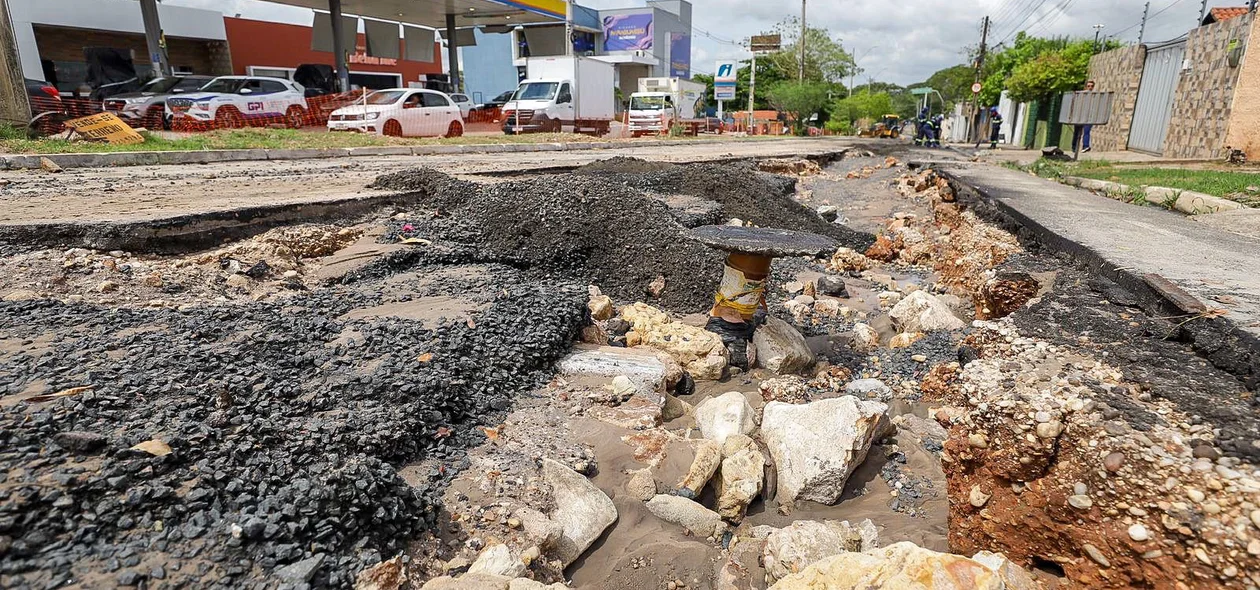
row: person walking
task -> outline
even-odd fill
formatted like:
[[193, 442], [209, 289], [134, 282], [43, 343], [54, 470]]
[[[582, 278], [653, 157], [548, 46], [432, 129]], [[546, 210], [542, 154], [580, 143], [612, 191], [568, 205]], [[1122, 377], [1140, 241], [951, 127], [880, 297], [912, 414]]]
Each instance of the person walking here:
[[[1092, 125], [1079, 125], [1074, 128], [1072, 147], [1073, 151], [1079, 150], [1082, 152], [1091, 152], [1091, 137]], [[1091, 92], [1095, 90], [1095, 82], [1089, 79], [1085, 84], [1084, 91]]]
[[996, 106], [990, 109], [990, 149], [997, 149], [998, 144], [1001, 134], [1001, 128], [1004, 120]]
[[922, 146], [926, 144], [928, 140], [929, 115], [929, 111], [925, 106], [920, 112], [915, 122], [916, 124], [914, 142], [916, 146]]

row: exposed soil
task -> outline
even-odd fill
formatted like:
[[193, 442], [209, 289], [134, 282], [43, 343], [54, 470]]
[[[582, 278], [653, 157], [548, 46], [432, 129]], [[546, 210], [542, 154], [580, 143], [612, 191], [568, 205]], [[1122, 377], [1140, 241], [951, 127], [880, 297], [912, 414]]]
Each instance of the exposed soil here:
[[[587, 477], [617, 508], [617, 521], [568, 568], [547, 549], [524, 559], [523, 577], [591, 589], [765, 589], [762, 541], [769, 530], [799, 521], [873, 521], [880, 546], [906, 540], [942, 552], [998, 551], [1034, 572], [1044, 586], [1245, 588], [1260, 584], [1260, 478], [1254, 393], [1177, 340], [1177, 324], [1145, 313], [1125, 291], [1015, 236], [980, 203], [959, 203], [948, 183], [904, 167], [899, 142], [876, 142], [820, 170], [785, 162], [771, 175], [744, 163], [674, 165], [619, 157], [562, 174], [481, 182], [423, 168], [381, 176], [375, 188], [411, 192], [417, 205], [335, 224], [290, 226], [189, 256], [36, 249], [0, 261], [0, 387], [0, 587], [84, 586], [351, 587], [362, 570], [398, 555], [412, 589], [443, 573], [459, 574], [486, 548], [503, 542], [517, 558], [539, 543], [521, 519], [557, 508], [539, 463], [550, 458]], [[692, 380], [676, 359], [660, 422], [628, 428], [623, 417], [640, 410], [609, 379], [557, 377], [556, 363], [580, 337], [650, 350], [596, 311], [594, 284], [621, 306], [641, 300], [668, 311], [683, 327], [704, 325], [723, 255], [686, 237], [687, 228], [735, 219], [754, 225], [825, 233], [847, 246], [830, 259], [777, 259], [764, 312], [800, 330], [820, 363], [800, 376], [727, 368], [718, 380]], [[885, 402], [896, 430], [875, 442], [833, 506], [785, 499], [767, 487], [725, 534], [696, 534], [653, 516], [632, 484], [645, 468], [657, 493], [675, 492], [697, 454], [696, 404], [732, 390], [742, 394], [759, 418], [769, 400], [799, 404], [851, 395]], [[954, 319], [953, 328], [906, 332], [889, 310], [918, 291], [930, 294]], [[716, 508], [718, 494], [710, 482], [695, 501]], [[823, 220], [819, 206], [837, 207], [838, 224]], [[664, 277], [658, 297], [647, 289]]]

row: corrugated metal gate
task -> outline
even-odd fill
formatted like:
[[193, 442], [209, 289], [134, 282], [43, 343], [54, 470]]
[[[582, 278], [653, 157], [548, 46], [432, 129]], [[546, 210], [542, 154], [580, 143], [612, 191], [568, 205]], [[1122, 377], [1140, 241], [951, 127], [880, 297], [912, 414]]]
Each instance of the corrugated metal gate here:
[[1129, 149], [1162, 154], [1170, 121], [1173, 98], [1179, 79], [1187, 43], [1183, 40], [1156, 46], [1148, 46], [1128, 145]]

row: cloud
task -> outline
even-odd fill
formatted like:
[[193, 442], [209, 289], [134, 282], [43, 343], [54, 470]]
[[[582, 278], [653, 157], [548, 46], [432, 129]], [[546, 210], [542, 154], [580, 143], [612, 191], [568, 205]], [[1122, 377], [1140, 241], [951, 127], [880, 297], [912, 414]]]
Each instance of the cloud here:
[[[1136, 41], [1145, 0], [911, 0], [811, 0], [806, 15], [811, 26], [824, 26], [861, 60], [862, 76], [905, 85], [927, 79], [935, 71], [967, 61], [967, 48], [979, 45], [983, 16], [994, 17], [991, 44], [1012, 37], [1017, 30], [1029, 30], [1038, 35], [1093, 38], [1095, 24], [1104, 24], [1103, 35], [1117, 34], [1126, 42]], [[772, 29], [775, 23], [800, 14], [800, 5], [793, 1], [735, 0], [693, 0], [693, 69], [699, 72], [710, 72], [716, 59], [746, 59], [749, 55], [742, 47], [717, 40], [736, 41]], [[239, 13], [248, 18], [310, 24], [309, 10], [253, 0], [165, 0], [169, 3], [218, 10], [230, 15]], [[1151, 0], [1151, 13], [1161, 12], [1147, 25], [1147, 42], [1176, 38], [1196, 25], [1200, 2], [1182, 0]], [[596, 8], [618, 8], [643, 4], [642, 0], [579, 0], [580, 4]], [[1247, 0], [1212, 0], [1208, 6], [1245, 5]]]

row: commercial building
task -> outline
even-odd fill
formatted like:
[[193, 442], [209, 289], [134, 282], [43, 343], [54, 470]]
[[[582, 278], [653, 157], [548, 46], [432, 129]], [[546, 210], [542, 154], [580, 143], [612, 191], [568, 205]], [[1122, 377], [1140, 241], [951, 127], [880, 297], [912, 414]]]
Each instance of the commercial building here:
[[[108, 47], [130, 54], [138, 72], [148, 74], [150, 63], [139, 4], [134, 0], [8, 0], [24, 77], [51, 82], [64, 92], [73, 92], [88, 78], [84, 48]], [[334, 56], [328, 51], [314, 50], [313, 27], [228, 17], [217, 11], [159, 4], [160, 17], [166, 41], [168, 58], [174, 72], [207, 75], [256, 75], [288, 78], [301, 63], [332, 64]], [[407, 59], [406, 40], [399, 39], [392, 57], [368, 55], [366, 34], [355, 33], [355, 49], [348, 57], [352, 85], [374, 88], [420, 85], [431, 76], [442, 74], [441, 49], [429, 28], [428, 41], [433, 46], [419, 53], [428, 60]], [[387, 27], [399, 28], [397, 23], [367, 21]]]
[[[572, 3], [572, 53], [615, 64], [617, 88], [624, 96], [636, 91], [639, 79], [646, 77], [690, 77], [691, 63], [692, 6], [685, 0], [647, 0], [643, 6], [598, 11]], [[465, 84], [470, 95], [489, 99], [506, 90], [513, 89], [524, 74], [525, 58], [566, 55], [565, 25], [548, 23], [511, 26], [477, 26], [474, 45], [462, 48]]]

